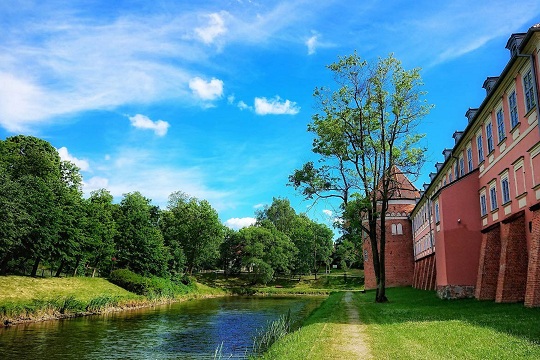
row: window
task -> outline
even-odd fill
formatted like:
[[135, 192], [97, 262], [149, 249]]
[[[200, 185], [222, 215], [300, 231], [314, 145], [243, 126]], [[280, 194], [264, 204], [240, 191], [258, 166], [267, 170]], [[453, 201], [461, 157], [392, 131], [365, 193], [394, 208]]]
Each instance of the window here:
[[483, 141], [481, 133], [477, 138], [478, 152], [478, 162], [480, 163], [484, 161], [483, 145]]
[[468, 148], [467, 151], [468, 168], [468, 172], [472, 172], [474, 167], [473, 165], [472, 152], [472, 148]]
[[486, 198], [486, 194], [484, 193], [480, 195], [481, 214], [481, 216], [483, 216], [487, 215], [487, 209]]
[[438, 223], [440, 222], [439, 208], [439, 204], [437, 201], [435, 204], [435, 222]]
[[451, 183], [453, 180], [453, 176], [452, 172], [450, 172], [449, 177], [449, 182]]
[[498, 139], [499, 143], [505, 139], [506, 138], [504, 122], [504, 117], [503, 110], [502, 108], [498, 110], [496, 115], [497, 121]]
[[456, 181], [459, 177], [459, 171], [458, 164], [457, 162], [454, 166], [454, 172]]
[[525, 75], [523, 78], [525, 96], [526, 104], [526, 108], [527, 112], [531, 110], [536, 104], [535, 105], [534, 92], [534, 86], [532, 78], [532, 70], [529, 70]]
[[507, 174], [505, 178], [504, 176], [501, 180], [502, 198], [503, 205], [509, 202], [510, 200], [510, 196], [509, 183], [508, 176]]
[[461, 157], [459, 159], [459, 174], [460, 176], [464, 176], [465, 172], [465, 164], [464, 159], [465, 158]]
[[496, 187], [494, 186], [493, 185], [490, 189], [490, 191], [491, 211], [493, 211], [497, 209], [498, 207], [497, 200]]
[[513, 128], [517, 125], [519, 121], [518, 117], [518, 113], [516, 97], [516, 93], [517, 92], [513, 91], [508, 98], [509, 105], [510, 111], [510, 115], [511, 127]]
[[490, 121], [486, 126], [486, 134], [488, 150], [488, 154], [492, 152], [494, 150], [493, 139], [492, 124]]

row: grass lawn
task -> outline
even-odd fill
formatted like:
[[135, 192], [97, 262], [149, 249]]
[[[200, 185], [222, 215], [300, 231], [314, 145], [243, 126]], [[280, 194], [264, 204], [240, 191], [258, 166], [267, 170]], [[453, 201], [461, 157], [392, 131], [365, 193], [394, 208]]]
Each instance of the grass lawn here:
[[498, 304], [488, 301], [481, 302], [474, 299], [458, 300], [441, 300], [437, 298], [435, 292], [418, 290], [410, 288], [387, 289], [390, 302], [386, 304], [377, 304], [373, 301], [375, 294], [371, 290], [364, 294], [355, 293], [354, 298], [359, 310], [360, 318], [367, 326], [368, 342], [375, 358], [386, 359], [540, 359], [540, 309], [525, 309], [522, 304]]
[[19, 276], [0, 276], [0, 304], [10, 302], [26, 302], [37, 299], [73, 296], [80, 301], [88, 301], [94, 298], [105, 294], [122, 298], [133, 298], [137, 296], [113, 284], [102, 278], [73, 277], [61, 278], [38, 278]]
[[197, 275], [197, 281], [212, 287], [228, 289], [247, 289], [251, 290], [253, 294], [272, 295], [301, 294], [328, 294], [333, 291], [346, 290], [356, 291], [363, 289], [364, 279], [363, 270], [353, 269], [345, 273], [340, 270], [332, 270], [332, 274], [318, 274], [316, 280], [314, 275], [303, 275], [287, 277], [277, 277], [271, 282], [266, 285], [251, 285], [249, 279], [249, 275], [244, 273], [237, 276], [230, 276], [226, 278], [222, 273], [206, 273]]
[[344, 295], [344, 291], [339, 293], [333, 293], [318, 309], [313, 312], [300, 329], [286, 336], [274, 344], [261, 358], [266, 360], [283, 359], [291, 360], [298, 359], [308, 359], [312, 360], [319, 359], [348, 359], [337, 352], [335, 344], [339, 344], [343, 339], [336, 338], [336, 333], [340, 324], [347, 321], [347, 317], [342, 299]]

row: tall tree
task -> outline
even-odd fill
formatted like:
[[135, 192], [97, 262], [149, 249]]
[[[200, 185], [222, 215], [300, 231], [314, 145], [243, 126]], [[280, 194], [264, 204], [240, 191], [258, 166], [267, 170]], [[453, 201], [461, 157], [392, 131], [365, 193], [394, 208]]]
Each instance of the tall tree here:
[[[28, 260], [32, 262], [31, 276], [35, 276], [39, 265], [43, 260], [51, 257], [60, 228], [62, 216], [59, 204], [59, 196], [63, 187], [62, 163], [56, 149], [47, 141], [30, 136], [19, 135], [5, 139], [0, 145], [0, 161], [9, 181], [17, 183], [11, 190], [19, 189], [20, 201], [18, 201], [17, 212], [24, 217], [25, 231], [18, 232], [19, 239], [15, 241], [16, 247], [12, 249], [10, 256], [21, 259], [22, 264]], [[6, 261], [5, 256], [2, 262]]]
[[117, 226], [114, 218], [115, 206], [112, 202], [114, 197], [106, 189], [100, 189], [92, 192], [85, 203], [86, 219], [85, 230], [87, 238], [86, 247], [85, 251], [90, 265], [93, 269], [92, 278], [96, 272], [110, 266], [114, 251], [115, 244], [114, 239], [117, 234]]
[[[182, 192], [175, 192], [170, 195], [168, 204], [167, 213], [163, 218], [164, 222], [162, 228], [164, 232], [165, 239], [167, 246], [179, 255], [185, 256], [185, 266], [187, 272], [191, 274], [194, 269], [203, 267], [214, 266], [219, 257], [219, 252], [220, 246], [224, 239], [224, 227], [219, 220], [218, 214], [206, 200], [200, 200], [190, 196]], [[179, 263], [184, 261], [183, 259], [178, 258], [175, 260]]]
[[385, 289], [385, 253], [386, 237], [384, 225], [388, 203], [397, 187], [394, 174], [397, 168], [409, 175], [418, 173], [424, 159], [424, 149], [418, 145], [423, 135], [417, 133], [416, 128], [420, 121], [429, 111], [430, 107], [423, 99], [425, 93], [420, 90], [421, 84], [420, 69], [404, 70], [399, 60], [390, 55], [386, 58], [380, 58], [373, 67], [355, 53], [341, 58], [327, 67], [333, 73], [337, 88], [333, 89], [322, 87], [315, 89], [314, 94], [320, 105], [320, 112], [314, 115], [307, 129], [315, 134], [312, 151], [319, 156], [319, 167], [310, 161], [290, 175], [289, 182], [308, 198], [338, 197], [346, 209], [349, 201], [355, 197], [359, 200], [359, 216], [364, 220], [358, 225], [368, 235], [373, 255], [373, 262], [377, 284], [376, 302], [387, 301]]
[[149, 275], [164, 276], [168, 275], [167, 269], [168, 253], [164, 245], [162, 235], [157, 223], [158, 222], [156, 208], [148, 199], [138, 192], [125, 194], [120, 203], [119, 211], [116, 212], [116, 221], [118, 233], [115, 240], [116, 248], [116, 257], [118, 266], [127, 268], [139, 274], [147, 276]]

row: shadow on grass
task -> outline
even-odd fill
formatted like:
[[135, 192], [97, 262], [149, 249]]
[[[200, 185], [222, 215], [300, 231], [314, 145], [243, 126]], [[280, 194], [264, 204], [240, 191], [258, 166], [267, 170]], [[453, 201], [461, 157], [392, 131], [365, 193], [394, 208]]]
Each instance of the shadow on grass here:
[[501, 304], [490, 301], [479, 301], [475, 299], [443, 300], [438, 298], [435, 291], [428, 291], [409, 288], [392, 288], [387, 290], [389, 303], [378, 304], [374, 302], [376, 292], [372, 291], [355, 295], [355, 303], [358, 307], [361, 320], [365, 325], [373, 324], [384, 325], [410, 322], [459, 321], [476, 326], [490, 328], [502, 333], [526, 339], [540, 346], [540, 308], [525, 308], [522, 303]]

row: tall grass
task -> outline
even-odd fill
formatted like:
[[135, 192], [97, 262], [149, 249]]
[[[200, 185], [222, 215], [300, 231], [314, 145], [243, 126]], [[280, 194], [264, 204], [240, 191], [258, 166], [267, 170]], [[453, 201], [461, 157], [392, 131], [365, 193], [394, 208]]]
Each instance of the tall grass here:
[[276, 320], [270, 322], [266, 328], [260, 330], [254, 338], [252, 350], [253, 354], [261, 354], [268, 350], [276, 341], [282, 338], [286, 335], [291, 332], [291, 313], [290, 308], [286, 315], [282, 315]]

